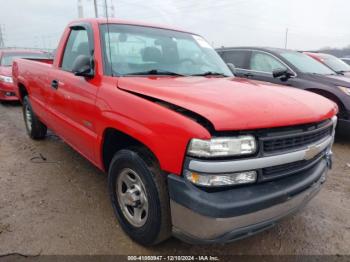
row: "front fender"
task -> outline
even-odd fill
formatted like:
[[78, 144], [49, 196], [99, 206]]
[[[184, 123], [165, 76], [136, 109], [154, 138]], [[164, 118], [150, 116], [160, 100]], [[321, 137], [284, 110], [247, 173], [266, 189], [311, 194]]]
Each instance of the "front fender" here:
[[102, 155], [103, 137], [104, 131], [108, 128], [113, 128], [130, 136], [142, 143], [155, 155], [159, 162], [161, 169], [167, 172], [180, 175], [182, 170], [183, 163], [189, 141], [193, 138], [209, 139], [211, 136], [208, 130], [193, 120], [181, 114], [153, 102], [122, 91], [118, 91], [118, 98], [114, 99], [119, 103], [106, 103], [106, 100], [97, 104], [101, 111], [100, 113], [102, 122], [100, 124], [97, 131], [99, 135], [98, 149], [96, 149], [99, 155], [100, 161], [102, 163]]

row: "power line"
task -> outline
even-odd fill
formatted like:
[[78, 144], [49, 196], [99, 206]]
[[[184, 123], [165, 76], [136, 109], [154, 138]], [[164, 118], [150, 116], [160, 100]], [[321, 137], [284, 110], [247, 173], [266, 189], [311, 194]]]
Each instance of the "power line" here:
[[[93, 0], [94, 9], [94, 13], [96, 18], [101, 17], [106, 17], [108, 14], [108, 17], [115, 17], [115, 9], [114, 2], [111, 0], [110, 3], [109, 5], [109, 3], [105, 1]], [[100, 11], [100, 10], [102, 9], [102, 15]]]

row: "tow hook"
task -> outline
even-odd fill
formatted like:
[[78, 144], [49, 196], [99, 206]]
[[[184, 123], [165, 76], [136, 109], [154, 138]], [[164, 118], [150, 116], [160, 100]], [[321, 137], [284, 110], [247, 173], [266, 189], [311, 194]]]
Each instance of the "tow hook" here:
[[333, 163], [332, 157], [333, 155], [332, 151], [330, 151], [326, 153], [326, 157], [327, 167], [330, 169], [332, 169]]

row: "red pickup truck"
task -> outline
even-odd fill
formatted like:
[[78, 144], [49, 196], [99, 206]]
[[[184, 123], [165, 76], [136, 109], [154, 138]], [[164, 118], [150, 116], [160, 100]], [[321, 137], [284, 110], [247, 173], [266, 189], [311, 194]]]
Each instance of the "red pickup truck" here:
[[198, 35], [176, 29], [127, 21], [98, 19], [88, 19], [73, 22], [66, 28], [53, 61], [38, 61], [19, 59], [14, 62], [13, 73], [18, 95], [23, 103], [24, 118], [29, 136], [34, 139], [44, 139], [48, 127], [95, 165], [108, 173], [108, 188], [115, 214], [124, 231], [134, 240], [144, 245], [152, 245], [168, 238], [171, 234], [185, 241], [193, 243], [222, 243], [245, 237], [269, 228], [282, 218], [293, 213], [305, 205], [320, 189], [331, 163], [331, 149], [335, 131], [337, 107], [332, 101], [312, 93], [261, 82], [235, 78], [228, 67], [208, 43]]

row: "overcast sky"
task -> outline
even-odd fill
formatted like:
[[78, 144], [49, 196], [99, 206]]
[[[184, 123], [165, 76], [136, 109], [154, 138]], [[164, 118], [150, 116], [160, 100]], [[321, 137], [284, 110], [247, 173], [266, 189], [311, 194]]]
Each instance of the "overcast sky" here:
[[[138, 20], [175, 26], [201, 34], [215, 47], [224, 46], [263, 46], [284, 47], [286, 27], [289, 29], [288, 40], [288, 48], [310, 50], [325, 47], [344, 47], [350, 45], [350, 33], [349, 29], [350, 21], [350, 0], [344, 0], [207, 0], [107, 0], [110, 7], [112, 1], [115, 7], [115, 16], [120, 18]], [[0, 0], [0, 22], [3, 26], [6, 46], [11, 46], [55, 48], [61, 33], [68, 22], [78, 17], [77, 0]], [[84, 8], [84, 17], [93, 17], [93, 0], [81, 0]], [[100, 11], [102, 16], [104, 0], [98, 0]]]

